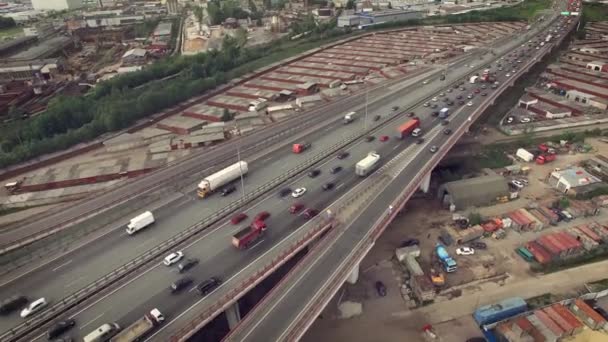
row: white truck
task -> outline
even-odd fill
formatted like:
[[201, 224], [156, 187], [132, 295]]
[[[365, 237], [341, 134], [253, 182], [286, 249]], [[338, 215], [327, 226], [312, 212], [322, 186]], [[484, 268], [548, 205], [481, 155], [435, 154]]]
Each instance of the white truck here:
[[479, 77], [477, 76], [471, 76], [469, 80], [470, 83], [472, 84], [476, 83], [476, 82]]
[[516, 156], [526, 162], [531, 162], [533, 159], [534, 161], [534, 155], [526, 150], [522, 148], [519, 148], [516, 152]]
[[203, 198], [215, 191], [224, 185], [229, 183], [237, 179], [242, 175], [246, 175], [248, 171], [248, 164], [244, 161], [240, 161], [221, 170], [205, 178], [200, 182], [198, 186], [197, 193], [200, 198]]
[[549, 42], [552, 38], [552, 35], [549, 34], [549, 36], [548, 34], [545, 40], [545, 42]]
[[155, 308], [141, 318], [134, 322], [134, 323], [127, 327], [110, 339], [110, 342], [131, 342], [140, 341], [151, 332], [154, 328], [162, 323], [165, 319], [161, 312]]
[[363, 159], [357, 163], [355, 167], [355, 171], [356, 175], [363, 177], [367, 176], [379, 163], [380, 159], [380, 155], [373, 151], [372, 151]]
[[448, 117], [449, 115], [449, 108], [445, 107], [446, 108], [442, 108], [439, 112], [439, 117], [440, 119], [444, 119]]
[[350, 112], [345, 115], [343, 120], [344, 124], [348, 124], [352, 122], [356, 119], [356, 112]]
[[147, 211], [131, 219], [127, 226], [126, 231], [129, 235], [132, 235], [138, 231], [147, 227], [155, 222], [155, 219], [153, 215], [150, 211]]

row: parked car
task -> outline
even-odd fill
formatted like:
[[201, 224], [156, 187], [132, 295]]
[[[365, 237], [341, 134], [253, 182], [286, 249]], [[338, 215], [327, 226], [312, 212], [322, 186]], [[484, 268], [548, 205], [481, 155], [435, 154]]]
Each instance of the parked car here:
[[50, 340], [54, 339], [58, 337], [75, 326], [76, 323], [74, 319], [67, 319], [67, 320], [56, 322], [47, 332], [47, 338]]
[[262, 211], [255, 216], [254, 221], [263, 221], [267, 219], [271, 215], [270, 213], [266, 211]]
[[348, 157], [350, 155], [349, 152], [343, 151], [344, 152], [340, 152], [337, 156], [338, 159], [344, 159]]
[[510, 116], [508, 118], [507, 116], [506, 123], [508, 124], [512, 123], [514, 121], [514, 117]]
[[431, 108], [434, 109], [438, 108], [438, 105], [434, 103], [434, 104], [431, 105]]
[[485, 93], [481, 93], [481, 96], [485, 96], [483, 97], [487, 96], [487, 93], [483, 92]]
[[456, 250], [456, 254], [459, 255], [472, 255], [476, 252], [475, 251], [473, 248], [467, 247], [461, 247], [457, 249]]
[[332, 174], [335, 174], [341, 171], [342, 169], [342, 167], [340, 166], [336, 166], [334, 167], [330, 170], [331, 175]]
[[170, 288], [171, 292], [175, 294], [175, 293], [179, 292], [193, 283], [193, 279], [190, 277], [184, 277], [177, 280], [171, 284]]
[[48, 303], [44, 297], [42, 297], [32, 302], [26, 307], [21, 311], [20, 315], [22, 318], [26, 318], [40, 311], [45, 308], [48, 304]]
[[311, 178], [314, 178], [318, 176], [321, 172], [321, 171], [317, 169], [313, 169], [315, 170], [312, 170], [308, 172], [308, 176]]
[[479, 93], [482, 91], [478, 88], [474, 90], [474, 93], [478, 94]]
[[399, 106], [393, 106], [392, 109], [393, 111], [397, 111], [399, 108]]
[[180, 261], [184, 256], [183, 252], [179, 251], [177, 251], [166, 256], [163, 261], [163, 264], [167, 266], [170, 266]]
[[199, 263], [199, 260], [195, 258], [189, 258], [179, 264], [178, 265], [179, 272], [182, 273], [187, 271], [195, 266]]
[[517, 180], [511, 180], [511, 182], [510, 183], [517, 188], [520, 189], [524, 188], [524, 184]]
[[465, 101], [461, 100], [457, 103], [460, 105], [464, 105], [465, 103]]
[[247, 218], [248, 217], [247, 214], [243, 213], [241, 213], [234, 215], [231, 219], [231, 223], [235, 225], [241, 222]]
[[419, 245], [420, 243], [421, 242], [417, 239], [413, 238], [409, 239], [407, 239], [401, 242], [400, 247], [400, 248], [412, 246]]
[[386, 286], [380, 281], [376, 281], [375, 283], [375, 287], [377, 292], [379, 296], [383, 297], [386, 296], [387, 292]]
[[301, 203], [295, 203], [290, 206], [289, 211], [290, 213], [295, 214], [299, 212], [299, 211], [303, 209], [304, 205]]
[[474, 241], [474, 242], [469, 243], [469, 247], [476, 249], [483, 249], [483, 250], [487, 249], [487, 244], [483, 242], [478, 241]]
[[531, 122], [531, 119], [528, 117], [523, 117], [518, 120], [522, 123], [527, 123]]
[[470, 100], [467, 104], [468, 107], [469, 105], [469, 107], [473, 105], [473, 104]]
[[436, 117], [439, 115], [439, 111], [433, 111], [431, 114], [431, 116]]
[[293, 198], [298, 198], [302, 196], [306, 193], [307, 189], [304, 187], [300, 187], [302, 188], [296, 188], [291, 194]]

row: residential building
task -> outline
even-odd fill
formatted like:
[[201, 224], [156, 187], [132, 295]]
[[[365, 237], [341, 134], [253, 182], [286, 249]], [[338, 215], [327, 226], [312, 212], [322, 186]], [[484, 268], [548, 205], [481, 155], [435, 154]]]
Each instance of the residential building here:
[[83, 0], [32, 0], [32, 7], [36, 10], [53, 10], [57, 11], [75, 9], [83, 7]]

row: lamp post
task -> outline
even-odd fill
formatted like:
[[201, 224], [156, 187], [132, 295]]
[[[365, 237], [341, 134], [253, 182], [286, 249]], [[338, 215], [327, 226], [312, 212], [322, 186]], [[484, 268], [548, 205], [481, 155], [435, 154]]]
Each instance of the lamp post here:
[[242, 197], [246, 196], [245, 195], [243, 172], [241, 162], [240, 152], [240, 148], [241, 132], [238, 126], [238, 122], [235, 118], [235, 128], [238, 133], [237, 146], [237, 159], [239, 166], [240, 174], [240, 178], [242, 193]]

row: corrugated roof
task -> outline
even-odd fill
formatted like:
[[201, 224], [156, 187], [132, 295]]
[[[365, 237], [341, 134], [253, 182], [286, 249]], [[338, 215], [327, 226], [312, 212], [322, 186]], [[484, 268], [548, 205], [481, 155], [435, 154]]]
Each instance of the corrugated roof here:
[[577, 298], [574, 303], [580, 310], [584, 312], [586, 316], [592, 319], [593, 321], [601, 323], [602, 322], [606, 322], [606, 319], [605, 319], [597, 312], [586, 303], [582, 300], [579, 298]]
[[567, 321], [576, 329], [582, 327], [583, 325], [577, 317], [569, 310], [564, 306], [563, 305], [558, 303], [551, 306], [557, 313]]
[[508, 195], [509, 191], [506, 180], [501, 175], [488, 175], [456, 181], [446, 183], [441, 186], [450, 194], [453, 203], [459, 208], [463, 208], [476, 205], [490, 203], [495, 201], [497, 197]]
[[564, 333], [564, 329], [563, 329], [550, 318], [544, 311], [540, 310], [536, 310], [534, 313], [537, 317], [555, 336], [559, 337], [563, 335]]

